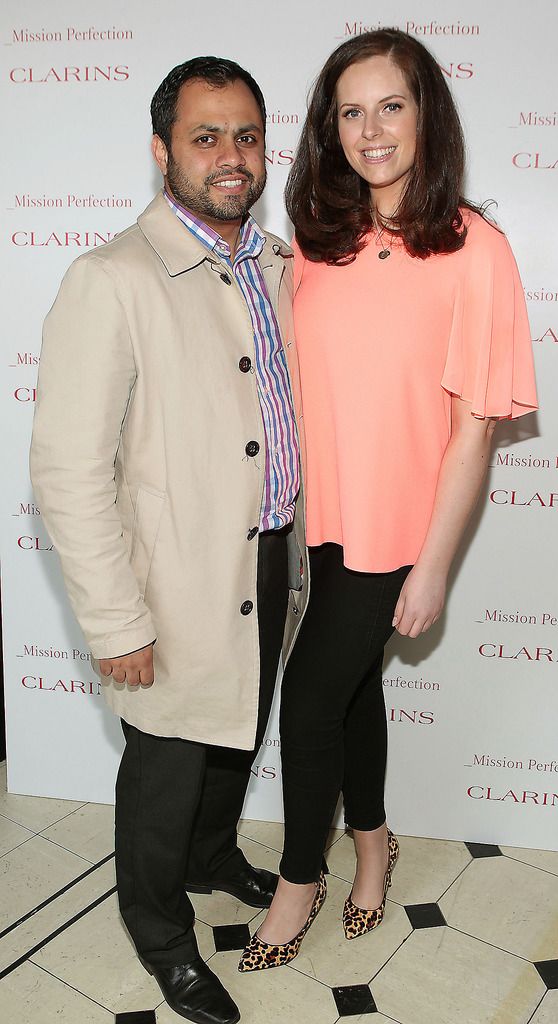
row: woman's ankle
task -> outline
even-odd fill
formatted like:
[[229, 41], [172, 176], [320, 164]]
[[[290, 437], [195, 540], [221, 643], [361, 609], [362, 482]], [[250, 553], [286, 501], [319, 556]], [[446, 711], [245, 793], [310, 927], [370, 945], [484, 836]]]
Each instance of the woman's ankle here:
[[353, 829], [353, 838], [355, 846], [355, 852], [358, 860], [375, 860], [381, 855], [388, 855], [388, 833], [386, 823], [373, 830], [359, 830]]
[[284, 899], [290, 902], [295, 902], [304, 901], [307, 897], [315, 892], [315, 883], [294, 883], [287, 880], [280, 874], [276, 891], [276, 895], [281, 899]]
[[279, 876], [278, 886], [271, 905], [265, 918], [257, 933], [260, 939], [269, 944], [283, 944], [292, 940], [302, 928], [309, 914], [316, 891], [316, 883], [301, 884], [291, 883]]

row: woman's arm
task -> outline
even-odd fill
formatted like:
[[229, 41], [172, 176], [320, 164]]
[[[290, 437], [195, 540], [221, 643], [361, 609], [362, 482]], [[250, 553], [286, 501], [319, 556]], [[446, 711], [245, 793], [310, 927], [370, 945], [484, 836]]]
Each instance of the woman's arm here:
[[394, 624], [401, 635], [416, 637], [427, 630], [439, 617], [443, 608], [448, 572], [470, 515], [476, 503], [487, 471], [492, 437], [496, 420], [475, 418], [472, 414], [470, 404], [453, 395], [452, 400], [452, 432], [441, 464], [432, 515], [426, 538], [417, 561], [403, 585], [394, 614]]

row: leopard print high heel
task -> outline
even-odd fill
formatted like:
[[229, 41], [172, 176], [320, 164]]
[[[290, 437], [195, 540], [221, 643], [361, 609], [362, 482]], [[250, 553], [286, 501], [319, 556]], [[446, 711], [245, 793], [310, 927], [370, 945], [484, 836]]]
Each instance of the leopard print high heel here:
[[343, 926], [346, 939], [352, 939], [365, 934], [379, 926], [383, 921], [388, 890], [392, 882], [392, 873], [399, 855], [399, 845], [396, 837], [388, 828], [388, 865], [385, 876], [383, 898], [379, 907], [373, 910], [366, 910], [358, 907], [352, 900], [352, 891], [345, 901], [343, 913]]
[[243, 951], [238, 967], [239, 972], [246, 972], [267, 969], [287, 964], [297, 956], [303, 939], [320, 910], [326, 898], [327, 890], [325, 875], [323, 870], [320, 875], [310, 913], [302, 929], [289, 943], [272, 945], [264, 942], [255, 933]]

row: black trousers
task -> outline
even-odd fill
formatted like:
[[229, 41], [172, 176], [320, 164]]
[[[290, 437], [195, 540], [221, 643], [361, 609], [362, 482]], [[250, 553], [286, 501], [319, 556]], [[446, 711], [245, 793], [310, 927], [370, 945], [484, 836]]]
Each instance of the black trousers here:
[[247, 864], [237, 844], [236, 826], [240, 816], [254, 757], [262, 742], [271, 707], [284, 630], [288, 596], [286, 535], [284, 530], [262, 534], [259, 539], [257, 591], [260, 650], [260, 697], [255, 750], [245, 751], [201, 744], [181, 739], [151, 736], [123, 722], [126, 743], [116, 783], [116, 868], [120, 911], [140, 956], [152, 966], [175, 966], [189, 961], [198, 953], [193, 929], [194, 909], [184, 890], [184, 881], [211, 885], [212, 879], [230, 879]]
[[379, 574], [355, 572], [344, 568], [342, 547], [329, 543], [310, 550], [311, 588], [310, 601], [295, 647], [286, 668], [282, 686], [281, 713], [281, 741], [285, 826], [285, 842], [280, 874], [289, 881], [302, 885], [318, 879], [325, 845], [339, 795], [342, 790], [347, 825], [360, 830], [373, 830], [385, 822], [384, 787], [387, 747], [387, 729], [382, 680], [383, 649], [393, 631], [392, 622], [396, 602], [410, 566]]

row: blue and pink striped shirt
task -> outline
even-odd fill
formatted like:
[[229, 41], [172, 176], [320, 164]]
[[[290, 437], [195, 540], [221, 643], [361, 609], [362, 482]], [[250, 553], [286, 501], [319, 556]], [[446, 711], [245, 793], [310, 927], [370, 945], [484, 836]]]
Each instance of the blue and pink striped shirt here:
[[241, 228], [238, 246], [232, 260], [229, 245], [220, 235], [165, 193], [165, 197], [171, 208], [182, 223], [208, 250], [213, 252], [231, 268], [247, 305], [253, 327], [255, 347], [255, 373], [266, 442], [264, 486], [259, 528], [261, 532], [280, 528], [293, 521], [296, 499], [300, 485], [299, 451], [285, 354], [277, 321], [258, 260], [266, 240], [252, 217], [248, 216]]

